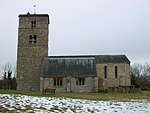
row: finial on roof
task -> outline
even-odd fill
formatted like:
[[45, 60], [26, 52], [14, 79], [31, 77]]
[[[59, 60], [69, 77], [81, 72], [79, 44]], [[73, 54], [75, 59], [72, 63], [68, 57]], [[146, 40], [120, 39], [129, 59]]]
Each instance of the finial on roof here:
[[30, 16], [30, 13], [28, 12], [27, 11], [27, 15]]
[[36, 14], [36, 5], [37, 4], [33, 5], [34, 9], [34, 14]]

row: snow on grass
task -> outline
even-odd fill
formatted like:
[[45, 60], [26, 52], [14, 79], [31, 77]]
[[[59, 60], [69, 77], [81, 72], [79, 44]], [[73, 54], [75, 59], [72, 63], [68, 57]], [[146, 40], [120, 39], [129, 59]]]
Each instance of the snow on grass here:
[[20, 95], [1, 94], [0, 95], [0, 112], [6, 111], [25, 112], [48, 113], [46, 112], [54, 113], [58, 113], [62, 112], [67, 113], [75, 113], [73, 112], [79, 113], [83, 113], [81, 112], [88, 113], [97, 113], [101, 112], [106, 113], [117, 113], [115, 112], [122, 113], [150, 113], [150, 101], [144, 100], [131, 100], [123, 102], [107, 101], [96, 101], [77, 99], [64, 98], [46, 97], [37, 97], [21, 95]]

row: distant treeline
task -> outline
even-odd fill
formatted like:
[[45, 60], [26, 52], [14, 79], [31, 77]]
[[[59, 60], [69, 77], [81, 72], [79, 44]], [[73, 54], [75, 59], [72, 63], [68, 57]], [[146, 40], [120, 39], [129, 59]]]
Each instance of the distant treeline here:
[[149, 90], [150, 92], [150, 64], [146, 63], [144, 64], [133, 64], [131, 67], [131, 84], [135, 86], [137, 88], [139, 88], [144, 91], [147, 90]]
[[16, 77], [14, 76], [15, 77], [11, 77], [11, 74], [13, 73], [9, 72], [8, 73], [8, 74], [5, 73], [4, 77], [1, 81], [0, 79], [0, 89], [12, 89], [16, 90], [17, 85], [16, 81]]
[[9, 63], [7, 63], [7, 64], [3, 66], [1, 71], [2, 73], [3, 78], [4, 79], [0, 80], [0, 89], [12, 89], [16, 90], [17, 85], [16, 81], [15, 70], [13, 69], [11, 64]]

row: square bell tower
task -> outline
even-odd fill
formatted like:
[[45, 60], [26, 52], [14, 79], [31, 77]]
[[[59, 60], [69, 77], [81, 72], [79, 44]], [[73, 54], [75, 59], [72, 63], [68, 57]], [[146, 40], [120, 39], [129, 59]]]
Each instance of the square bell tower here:
[[42, 65], [42, 60], [46, 57], [48, 56], [48, 44], [49, 26], [49, 15], [47, 14], [32, 14], [28, 13], [26, 14], [20, 14], [19, 17], [18, 39], [17, 58], [17, 90], [32, 90], [39, 91], [40, 89], [40, 77]]

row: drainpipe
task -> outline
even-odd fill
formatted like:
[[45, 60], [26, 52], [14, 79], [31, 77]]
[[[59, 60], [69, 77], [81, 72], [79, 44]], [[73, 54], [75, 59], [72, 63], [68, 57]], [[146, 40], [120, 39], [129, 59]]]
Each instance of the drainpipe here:
[[43, 88], [42, 91], [44, 88], [45, 78], [43, 76]]
[[71, 76], [69, 76], [70, 80], [70, 92], [72, 92], [71, 89]]

